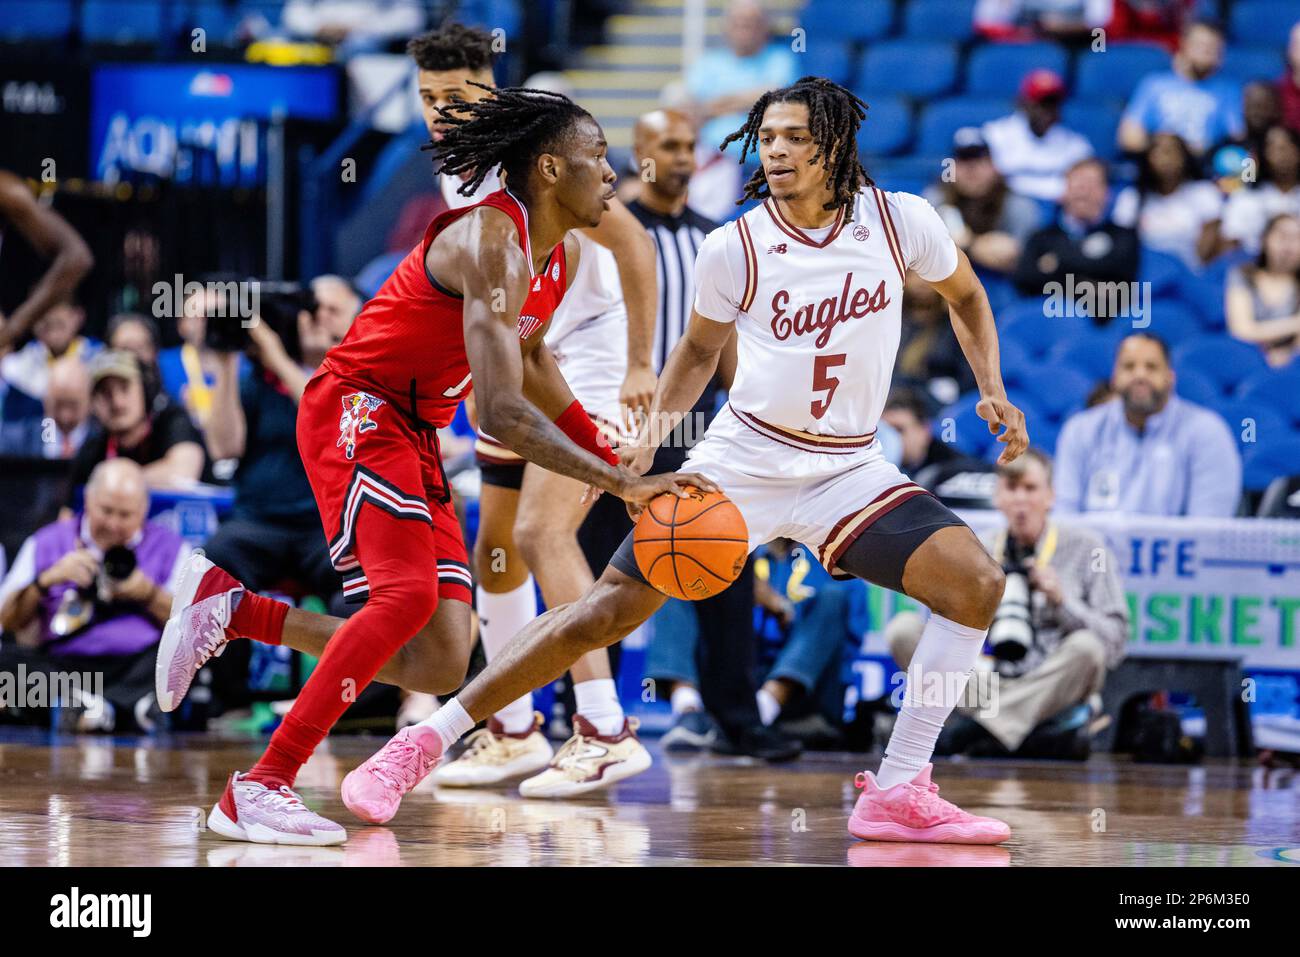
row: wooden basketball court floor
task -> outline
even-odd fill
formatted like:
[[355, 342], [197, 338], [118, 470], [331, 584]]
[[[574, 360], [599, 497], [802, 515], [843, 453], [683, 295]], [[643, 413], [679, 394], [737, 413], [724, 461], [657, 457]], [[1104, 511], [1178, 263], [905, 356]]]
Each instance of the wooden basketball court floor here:
[[387, 827], [358, 826], [337, 795], [342, 776], [380, 745], [380, 738], [336, 737], [312, 758], [298, 782], [307, 803], [349, 828], [349, 842], [341, 848], [303, 849], [227, 842], [201, 826], [230, 769], [248, 768], [262, 748], [259, 741], [202, 735], [149, 738], [56, 737], [34, 729], [0, 730], [0, 866], [75, 866], [704, 865], [997, 866], [1026, 865], [1215, 866], [1300, 866], [1300, 773], [1265, 770], [1249, 762], [1212, 761], [1193, 767], [1140, 765], [1108, 756], [1095, 756], [1086, 764], [998, 761], [937, 762], [936, 778], [945, 796], [974, 812], [999, 816], [1012, 825], [1013, 839], [999, 847], [870, 844], [853, 840], [845, 831], [857, 770], [876, 767], [876, 756], [814, 754], [780, 767], [738, 758], [668, 756], [648, 741], [656, 761], [649, 771], [594, 797], [568, 802], [522, 800], [513, 790], [455, 791], [422, 784]]

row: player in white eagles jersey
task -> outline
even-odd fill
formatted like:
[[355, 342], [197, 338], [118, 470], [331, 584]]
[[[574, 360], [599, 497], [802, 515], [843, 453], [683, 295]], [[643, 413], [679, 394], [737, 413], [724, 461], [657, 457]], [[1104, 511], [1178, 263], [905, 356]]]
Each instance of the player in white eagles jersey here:
[[[751, 547], [775, 537], [789, 537], [810, 546], [829, 570], [894, 588], [927, 605], [931, 613], [909, 669], [907, 692], [878, 773], [859, 773], [860, 796], [848, 826], [853, 836], [873, 840], [998, 844], [1010, 835], [1004, 822], [974, 816], [939, 798], [929, 763], [939, 731], [960, 697], [1002, 593], [1004, 576], [964, 522], [885, 460], [873, 435], [888, 389], [899, 337], [904, 276], [914, 270], [948, 301], [952, 321], [982, 396], [976, 410], [1006, 446], [999, 461], [1011, 461], [1029, 445], [1022, 414], [1005, 398], [993, 316], [981, 284], [929, 204], [917, 196], [876, 190], [859, 163], [855, 142], [866, 105], [844, 88], [822, 78], [809, 77], [759, 98], [742, 129], [725, 141], [742, 140], [742, 157], [756, 147], [762, 166], [746, 186], [746, 196], [765, 199], [761, 205], [708, 236], [698, 255], [696, 300], [690, 326], [661, 373], [644, 442], [624, 455], [629, 467], [643, 471], [680, 414], [690, 409], [714, 371], [735, 322], [738, 335], [738, 372], [728, 403], [684, 465], [718, 484], [740, 509], [748, 526]], [[577, 602], [553, 611], [528, 626], [478, 677], [427, 722], [446, 749], [478, 721], [524, 691], [557, 677], [579, 654], [617, 642], [658, 609], [666, 599], [646, 583], [633, 558], [630, 535], [595, 585]]]
[[[645, 411], [654, 387], [652, 354], [657, 302], [655, 249], [643, 226], [615, 199], [596, 228], [574, 232], [581, 249], [578, 268], [544, 336], [574, 396], [616, 445], [622, 432], [623, 407]], [[577, 599], [592, 582], [591, 569], [578, 543], [577, 532], [590, 507], [575, 481], [533, 466], [487, 434], [480, 434], [476, 449], [481, 473], [480, 520], [473, 557], [480, 636], [489, 662], [537, 613], [534, 575], [550, 608]], [[525, 796], [569, 797], [607, 786], [649, 768], [651, 759], [622, 710], [606, 651], [601, 647], [583, 656], [571, 669], [577, 713], [574, 738], [555, 755], [527, 693], [497, 710], [461, 756], [437, 769], [436, 782], [443, 787], [493, 786], [529, 775], [519, 786]], [[440, 139], [447, 122], [437, 110], [458, 101], [474, 102], [492, 94], [492, 37], [484, 31], [449, 23], [411, 42], [408, 48], [419, 68], [418, 86], [431, 139]], [[441, 196], [452, 209], [478, 202], [504, 185], [494, 169], [471, 195], [460, 194], [461, 177], [440, 177]]]

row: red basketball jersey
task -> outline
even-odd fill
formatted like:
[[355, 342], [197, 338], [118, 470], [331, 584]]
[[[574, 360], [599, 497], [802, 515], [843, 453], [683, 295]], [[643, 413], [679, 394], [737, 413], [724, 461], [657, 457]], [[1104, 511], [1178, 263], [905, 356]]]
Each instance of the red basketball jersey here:
[[529, 338], [548, 322], [564, 294], [567, 281], [563, 241], [554, 247], [541, 274], [533, 272], [533, 258], [527, 229], [528, 215], [523, 203], [503, 188], [476, 204], [440, 214], [430, 224], [421, 243], [408, 254], [357, 317], [345, 338], [327, 354], [323, 366], [336, 374], [386, 398], [398, 406], [439, 428], [449, 424], [459, 403], [473, 388], [464, 342], [463, 297], [437, 285], [424, 264], [431, 241], [447, 226], [476, 207], [490, 206], [505, 212], [513, 221], [533, 278], [517, 324], [520, 338]]

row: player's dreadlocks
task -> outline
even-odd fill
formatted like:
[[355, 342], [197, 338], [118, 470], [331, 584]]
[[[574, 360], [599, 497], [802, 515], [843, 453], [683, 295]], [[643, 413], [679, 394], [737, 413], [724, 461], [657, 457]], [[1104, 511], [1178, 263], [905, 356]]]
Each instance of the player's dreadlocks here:
[[[823, 206], [828, 210], [852, 205], [856, 193], [865, 185], [874, 185], [861, 164], [857, 150], [857, 132], [868, 108], [865, 102], [844, 87], [822, 77], [804, 76], [791, 85], [764, 93], [753, 105], [742, 127], [728, 136], [721, 145], [721, 150], [737, 139], [742, 142], [741, 163], [750, 152], [758, 153], [758, 141], [765, 111], [772, 103], [795, 102], [804, 104], [808, 110], [811, 136], [818, 149], [811, 162], [824, 162], [828, 169], [832, 199]], [[764, 172], [761, 166], [745, 185], [742, 199], [737, 201], [738, 206], [747, 199], [762, 199], [770, 195]]]
[[456, 103], [438, 111], [451, 126], [441, 140], [425, 145], [441, 172], [452, 175], [471, 173], [470, 178], [457, 191], [470, 196], [489, 172], [499, 166], [504, 169], [512, 189], [521, 193], [526, 187], [528, 171], [540, 154], [554, 150], [580, 119], [592, 119], [591, 114], [564, 95], [538, 89], [515, 87], [493, 89], [482, 84], [472, 84], [491, 91], [492, 95], [473, 103]]
[[475, 72], [491, 69], [493, 62], [492, 36], [484, 31], [454, 22], [447, 22], [437, 29], [411, 39], [407, 45], [407, 52], [422, 70], [437, 72], [461, 69], [467, 69]]

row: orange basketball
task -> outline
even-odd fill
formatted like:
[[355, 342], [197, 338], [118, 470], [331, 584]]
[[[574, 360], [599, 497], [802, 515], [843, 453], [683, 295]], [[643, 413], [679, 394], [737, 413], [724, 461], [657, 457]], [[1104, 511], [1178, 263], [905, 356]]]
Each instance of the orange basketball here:
[[724, 494], [691, 488], [688, 498], [665, 492], [652, 500], [640, 516], [634, 531], [634, 554], [641, 572], [652, 586], [669, 597], [687, 600], [699, 600], [713, 596], [728, 587], [742, 572], [748, 553], [747, 527], [738, 509]]

